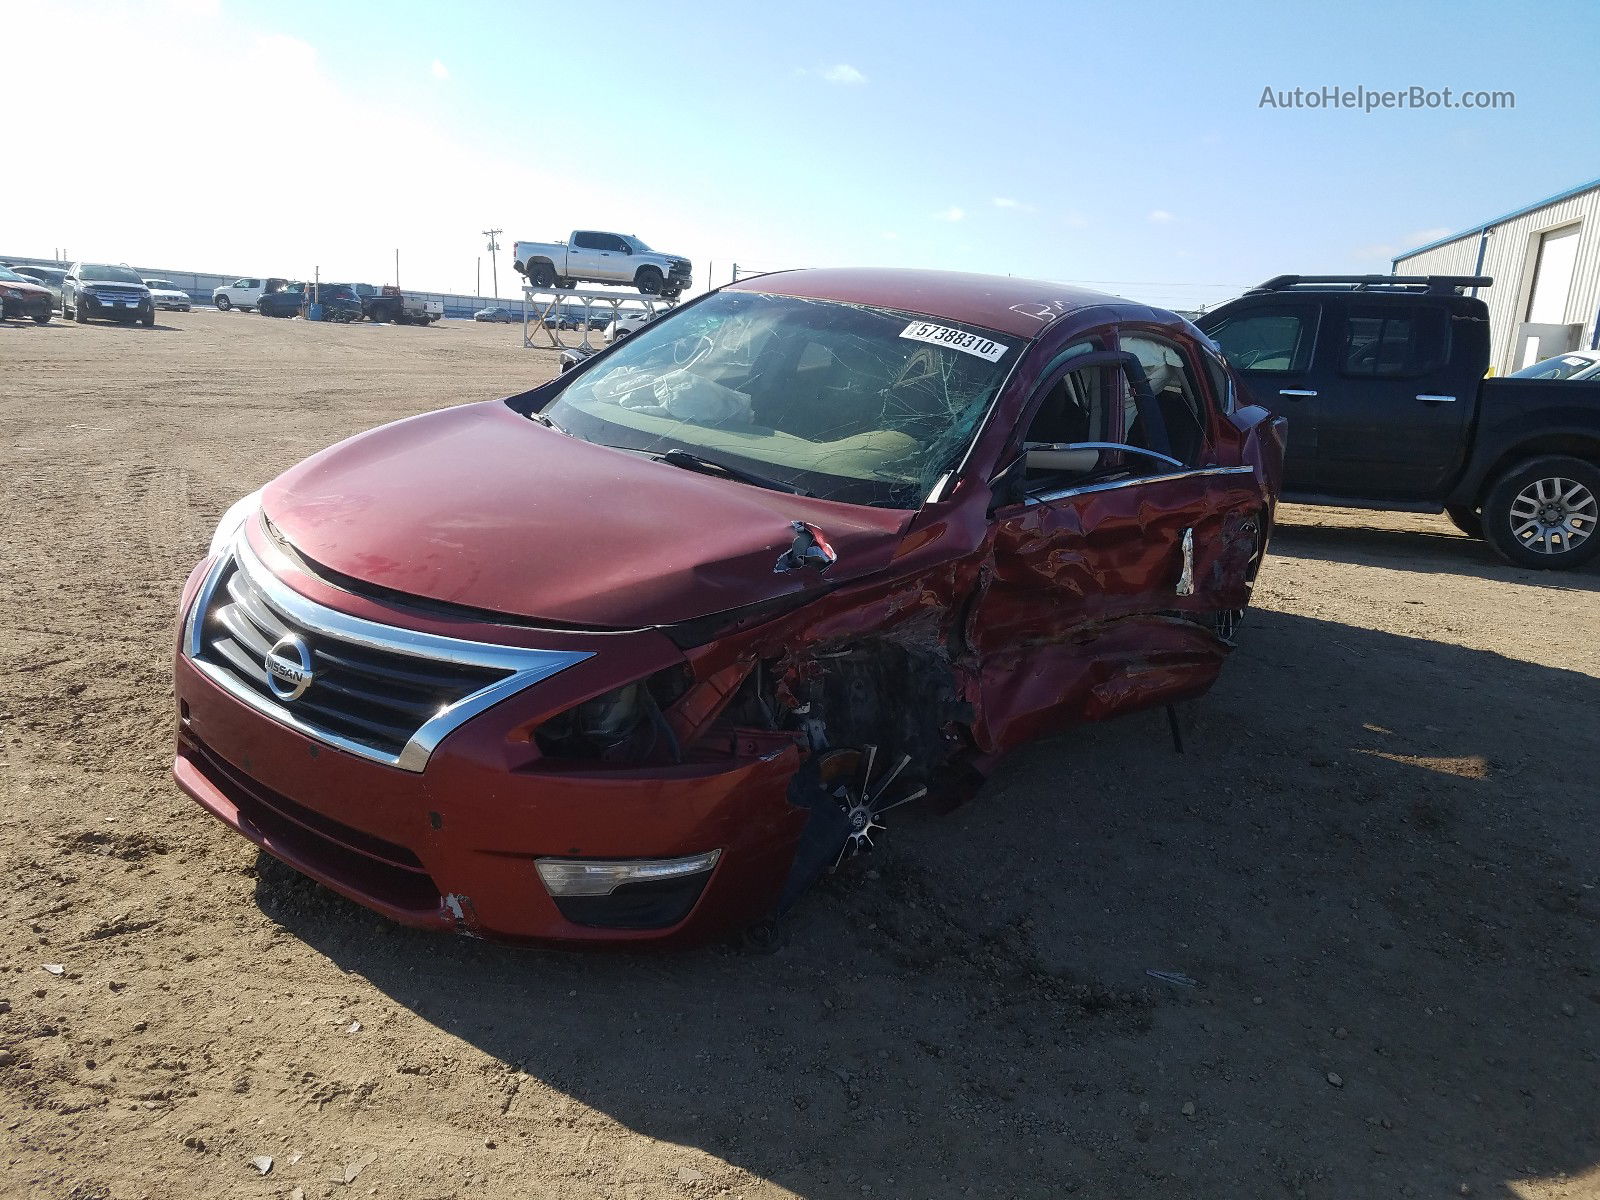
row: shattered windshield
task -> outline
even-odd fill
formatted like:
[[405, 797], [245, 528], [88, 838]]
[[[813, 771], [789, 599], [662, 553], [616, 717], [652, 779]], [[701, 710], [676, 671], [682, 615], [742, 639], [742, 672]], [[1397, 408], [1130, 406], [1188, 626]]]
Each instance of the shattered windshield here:
[[849, 303], [727, 290], [643, 327], [590, 369], [576, 373], [543, 413], [559, 430], [591, 442], [657, 454], [676, 449], [818, 497], [882, 507], [916, 508], [955, 461], [984, 415], [1020, 348], [1020, 342], [958, 323]]

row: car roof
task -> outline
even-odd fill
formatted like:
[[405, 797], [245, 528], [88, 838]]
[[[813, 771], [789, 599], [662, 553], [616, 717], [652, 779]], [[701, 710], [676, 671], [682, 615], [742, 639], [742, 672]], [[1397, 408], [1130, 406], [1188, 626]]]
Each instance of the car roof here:
[[1034, 338], [1060, 316], [1083, 309], [1106, 307], [1121, 310], [1118, 315], [1179, 321], [1174, 315], [1088, 289], [1034, 279], [945, 271], [874, 268], [829, 268], [786, 271], [752, 277], [727, 285], [728, 289], [874, 305], [956, 321], [1012, 335]]

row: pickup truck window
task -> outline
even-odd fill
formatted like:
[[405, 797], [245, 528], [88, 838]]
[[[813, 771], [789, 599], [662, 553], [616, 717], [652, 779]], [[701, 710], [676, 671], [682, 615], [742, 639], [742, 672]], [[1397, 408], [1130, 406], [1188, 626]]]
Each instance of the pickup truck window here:
[[858, 304], [725, 291], [638, 330], [589, 369], [574, 371], [542, 414], [559, 430], [591, 442], [658, 455], [678, 448], [831, 500], [890, 508], [917, 508], [966, 447], [1023, 346], [1022, 340], [952, 322]]
[[1200, 396], [1201, 392], [1191, 366], [1179, 348], [1168, 341], [1143, 333], [1125, 334], [1119, 338], [1120, 348], [1138, 357], [1158, 403], [1169, 443], [1168, 447], [1157, 447], [1147, 441], [1131, 388], [1123, 386], [1123, 438], [1128, 444], [1150, 449], [1160, 449], [1191, 465], [1198, 462], [1205, 446], [1207, 433]]
[[609, 248], [602, 245], [603, 235], [587, 231], [576, 231], [572, 240], [574, 247], [581, 249], [589, 249], [596, 250]]
[[1340, 355], [1341, 371], [1346, 376], [1366, 378], [1405, 378], [1423, 375], [1442, 366], [1449, 358], [1449, 316], [1443, 308], [1391, 304], [1371, 309], [1352, 308], [1346, 317], [1344, 337]]
[[1308, 369], [1311, 362], [1317, 327], [1318, 309], [1314, 306], [1297, 305], [1278, 307], [1258, 307], [1227, 317], [1207, 332], [1219, 344], [1227, 360], [1237, 371], [1258, 373], [1298, 373]]

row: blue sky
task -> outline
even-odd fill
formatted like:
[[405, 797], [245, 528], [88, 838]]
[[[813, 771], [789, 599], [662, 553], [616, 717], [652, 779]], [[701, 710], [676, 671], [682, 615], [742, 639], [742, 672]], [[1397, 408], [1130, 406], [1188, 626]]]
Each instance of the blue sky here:
[[[25, 118], [41, 145], [160, 164], [163, 178], [211, 184], [226, 205], [151, 209], [142, 221], [40, 203], [7, 219], [2, 250], [32, 254], [64, 243], [131, 262], [295, 274], [311, 269], [380, 279], [400, 245], [407, 285], [471, 290], [485, 226], [503, 226], [506, 240], [562, 238], [575, 224], [620, 229], [694, 258], [701, 284], [714, 261], [719, 283], [734, 260], [762, 267], [873, 264], [969, 269], [1102, 283], [1108, 290], [1177, 307], [1217, 300], [1279, 271], [1386, 270], [1392, 253], [1600, 174], [1600, 43], [1592, 4], [1552, 3], [1516, 16], [1489, 4], [1028, 4], [545, 4], [159, 0], [135, 6], [112, 1], [0, 16], [22, 42], [101, 38], [114, 51], [161, 55], [175, 78], [213, 81], [214, 94], [158, 103], [148, 120], [41, 107]], [[1272, 111], [1258, 107], [1263, 87], [1512, 89], [1514, 111]], [[350, 205], [293, 206], [281, 181], [349, 173]]]

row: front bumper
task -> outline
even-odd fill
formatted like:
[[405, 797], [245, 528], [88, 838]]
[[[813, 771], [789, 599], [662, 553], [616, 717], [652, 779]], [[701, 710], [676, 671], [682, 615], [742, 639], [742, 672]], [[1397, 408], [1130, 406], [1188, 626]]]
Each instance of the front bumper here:
[[155, 302], [156, 309], [171, 311], [190, 311], [192, 306], [190, 301], [175, 299], [158, 298]]
[[0, 297], [0, 309], [3, 309], [3, 318], [9, 320], [27, 319], [48, 314], [54, 309], [51, 299], [48, 295], [38, 296], [8, 296]]
[[147, 299], [130, 302], [125, 300], [104, 298], [85, 292], [78, 295], [77, 303], [82, 305], [85, 313], [92, 318], [131, 320], [142, 318], [153, 313], [154, 307], [153, 302]]
[[[527, 734], [529, 725], [593, 692], [617, 655], [630, 651], [612, 638], [602, 654], [515, 694], [455, 729], [437, 746], [421, 772], [407, 771], [343, 751], [273, 720], [241, 702], [197, 669], [180, 649], [175, 668], [179, 723], [174, 779], [206, 811], [274, 856], [339, 893], [403, 924], [513, 941], [568, 945], [614, 942], [684, 942], [708, 938], [758, 921], [773, 909], [792, 861], [805, 814], [787, 803], [787, 785], [800, 760], [796, 746], [743, 757], [639, 769], [592, 768], [540, 759]], [[720, 850], [714, 869], [673, 889], [620, 889], [614, 900], [556, 901], [535, 867], [538, 859], [667, 859]], [[199, 586], [198, 572], [186, 592], [186, 610]]]

